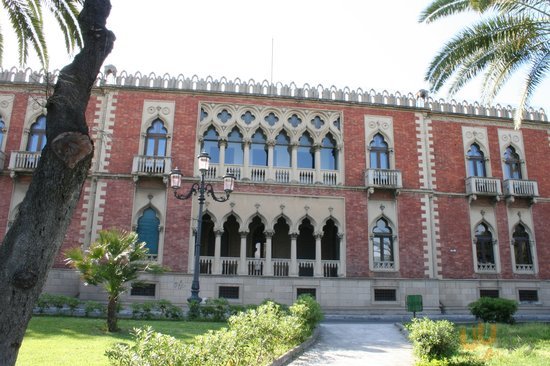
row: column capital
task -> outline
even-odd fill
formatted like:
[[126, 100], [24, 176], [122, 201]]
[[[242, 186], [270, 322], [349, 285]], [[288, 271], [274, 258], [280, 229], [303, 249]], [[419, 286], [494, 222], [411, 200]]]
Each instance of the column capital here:
[[275, 232], [272, 230], [265, 230], [264, 235], [265, 233], [266, 238], [271, 238], [274, 236]]
[[299, 234], [295, 232], [291, 233], [290, 234], [291, 239], [297, 239], [297, 238]]

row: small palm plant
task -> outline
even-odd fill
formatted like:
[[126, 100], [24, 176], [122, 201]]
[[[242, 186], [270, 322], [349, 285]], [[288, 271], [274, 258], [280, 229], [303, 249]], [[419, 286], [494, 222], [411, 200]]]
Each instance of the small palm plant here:
[[100, 231], [98, 240], [92, 244], [88, 250], [84, 251], [80, 248], [73, 248], [66, 253], [66, 262], [72, 267], [78, 270], [85, 283], [97, 286], [102, 285], [108, 294], [107, 321], [108, 332], [118, 331], [117, 322], [117, 307], [119, 298], [127, 289], [126, 284], [130, 281], [137, 279], [141, 271], [158, 272], [162, 269], [157, 265], [147, 261], [148, 250], [143, 242], [138, 244], [138, 235], [134, 232], [126, 232], [113, 229]]

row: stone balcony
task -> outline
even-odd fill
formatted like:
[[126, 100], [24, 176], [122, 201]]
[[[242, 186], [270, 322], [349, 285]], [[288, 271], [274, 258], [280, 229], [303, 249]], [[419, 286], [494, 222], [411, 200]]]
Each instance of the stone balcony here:
[[12, 151], [11, 154], [8, 169], [14, 172], [32, 172], [37, 166], [41, 156], [41, 152], [16, 151]]
[[485, 196], [494, 197], [498, 200], [502, 194], [501, 183], [499, 178], [479, 177], [473, 176], [466, 178], [465, 184], [466, 182], [466, 194], [470, 196], [470, 200], [473, 200], [477, 199], [477, 196]]
[[375, 189], [380, 189], [397, 191], [398, 189], [402, 188], [402, 176], [401, 171], [397, 170], [381, 169], [367, 169], [365, 173], [365, 186], [369, 189], [369, 193], [373, 193]]
[[135, 155], [133, 161], [132, 169], [132, 173], [135, 177], [144, 176], [149, 176], [164, 177], [170, 173], [171, 169], [171, 158], [163, 156], [153, 156]]
[[507, 199], [513, 201], [515, 197], [529, 198], [533, 201], [539, 196], [538, 185], [536, 181], [528, 180], [524, 180], [508, 179], [503, 181], [504, 194]]

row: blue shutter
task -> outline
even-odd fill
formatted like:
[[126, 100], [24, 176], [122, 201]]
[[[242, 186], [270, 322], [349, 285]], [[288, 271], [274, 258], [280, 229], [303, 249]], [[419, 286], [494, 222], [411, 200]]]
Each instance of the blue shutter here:
[[142, 216], [138, 220], [137, 233], [139, 242], [145, 242], [150, 254], [158, 254], [159, 230], [160, 221], [157, 216], [155, 210], [149, 208], [144, 211]]

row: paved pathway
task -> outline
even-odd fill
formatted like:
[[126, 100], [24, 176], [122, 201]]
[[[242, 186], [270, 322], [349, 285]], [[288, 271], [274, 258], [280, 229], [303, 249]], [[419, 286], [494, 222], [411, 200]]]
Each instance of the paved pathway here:
[[329, 365], [334, 366], [363, 366], [367, 365], [378, 366], [413, 366], [414, 360], [412, 353], [412, 347], [404, 336], [393, 323], [334, 323], [330, 322], [320, 324], [320, 333], [318, 341], [309, 349], [288, 365], [295, 366]]

